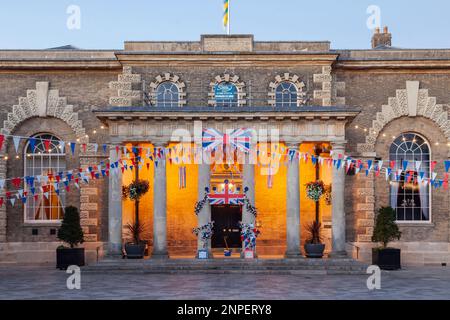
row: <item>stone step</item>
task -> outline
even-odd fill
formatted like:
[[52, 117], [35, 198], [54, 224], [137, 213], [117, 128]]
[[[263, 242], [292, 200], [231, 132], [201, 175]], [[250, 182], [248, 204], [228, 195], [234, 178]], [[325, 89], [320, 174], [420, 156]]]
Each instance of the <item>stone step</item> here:
[[139, 260], [113, 259], [106, 259], [95, 264], [82, 268], [86, 272], [115, 272], [158, 273], [195, 273], [199, 274], [208, 273], [243, 273], [292, 274], [365, 274], [367, 266], [360, 262], [349, 259], [324, 259], [320, 260], [304, 259], [287, 259], [273, 260], [257, 259], [253, 260], [235, 259], [215, 259], [207, 260], [185, 259], [151, 260], [153, 259]]

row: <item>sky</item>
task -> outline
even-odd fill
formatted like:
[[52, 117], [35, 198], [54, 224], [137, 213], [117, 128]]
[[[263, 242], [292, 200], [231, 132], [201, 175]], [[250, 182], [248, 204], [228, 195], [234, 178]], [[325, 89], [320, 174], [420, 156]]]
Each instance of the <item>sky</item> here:
[[[223, 0], [21, 0], [0, 0], [0, 49], [41, 49], [71, 44], [82, 49], [122, 49], [124, 41], [140, 40], [165, 41], [198, 41], [201, 34], [225, 34], [222, 24]], [[255, 40], [264, 41], [318, 41], [329, 40], [333, 49], [362, 49], [369, 48], [372, 31], [367, 27], [367, 20], [374, 21], [371, 14], [375, 12], [367, 13], [368, 8], [373, 5], [379, 7], [381, 26], [388, 25], [393, 35], [393, 45], [397, 47], [410, 48], [450, 48], [450, 20], [448, 16], [450, 9], [450, 1], [446, 0], [308, 0], [230, 0], [231, 22], [231, 34], [254, 34]], [[79, 8], [79, 15], [72, 9]]]

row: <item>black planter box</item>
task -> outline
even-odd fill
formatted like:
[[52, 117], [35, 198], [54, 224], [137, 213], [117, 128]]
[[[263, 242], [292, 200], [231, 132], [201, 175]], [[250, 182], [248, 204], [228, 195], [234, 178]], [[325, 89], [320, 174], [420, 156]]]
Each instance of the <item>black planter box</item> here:
[[57, 260], [57, 265], [56, 267], [62, 270], [68, 269], [66, 268], [71, 265], [84, 266], [85, 264], [85, 249], [83, 248], [59, 248], [56, 250]]
[[377, 265], [384, 270], [396, 270], [401, 268], [401, 249], [390, 248], [382, 249], [376, 248], [372, 248], [372, 264]]
[[142, 259], [144, 256], [145, 251], [146, 247], [146, 244], [143, 243], [138, 245], [136, 244], [125, 244], [125, 250], [127, 259]]
[[325, 248], [325, 244], [306, 244], [304, 245], [305, 253], [306, 257], [311, 258], [322, 258], [324, 253]]

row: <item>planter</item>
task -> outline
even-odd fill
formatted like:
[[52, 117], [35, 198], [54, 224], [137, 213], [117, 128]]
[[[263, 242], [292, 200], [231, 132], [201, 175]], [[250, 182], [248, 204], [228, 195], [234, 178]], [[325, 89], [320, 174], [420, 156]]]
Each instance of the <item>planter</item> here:
[[311, 258], [322, 258], [324, 253], [325, 248], [325, 244], [305, 244], [304, 246], [306, 257]]
[[83, 266], [85, 265], [85, 249], [83, 248], [57, 248], [56, 253], [57, 259], [57, 263], [56, 267], [60, 269], [60, 270], [64, 270], [68, 268], [67, 267], [72, 265]]
[[401, 249], [389, 248], [382, 249], [378, 248], [372, 248], [372, 264], [377, 265], [384, 270], [397, 270], [401, 268]]
[[142, 259], [144, 256], [146, 245], [144, 244], [125, 244], [125, 250], [127, 259]]

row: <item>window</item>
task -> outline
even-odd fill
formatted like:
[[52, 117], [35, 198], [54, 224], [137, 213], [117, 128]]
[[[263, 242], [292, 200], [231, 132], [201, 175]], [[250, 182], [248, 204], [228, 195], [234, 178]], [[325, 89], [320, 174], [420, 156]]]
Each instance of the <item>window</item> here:
[[291, 82], [286, 81], [279, 83], [275, 90], [275, 106], [278, 107], [287, 107], [298, 106], [298, 96], [297, 87]]
[[238, 106], [238, 97], [237, 90], [238, 92], [236, 85], [230, 82], [222, 82], [215, 85], [214, 92], [216, 106], [229, 107], [234, 107]]
[[[35, 146], [33, 151], [32, 146], [29, 142], [25, 148], [24, 161], [24, 170], [25, 176], [47, 176], [50, 172], [54, 177], [60, 172], [66, 171], [65, 154], [60, 146], [60, 140], [55, 136], [48, 134], [40, 134], [35, 136]], [[59, 188], [59, 196], [56, 194], [53, 183], [49, 181], [35, 179], [34, 183], [35, 193], [37, 197], [31, 197], [31, 186], [26, 185], [25, 190], [30, 195], [25, 205], [25, 222], [42, 222], [57, 221], [62, 219], [65, 199], [65, 192], [64, 188]]]
[[156, 105], [159, 107], [175, 107], [179, 105], [179, 90], [178, 86], [174, 83], [170, 81], [166, 81], [158, 85], [156, 92]]
[[395, 167], [392, 173], [393, 175], [400, 169], [404, 169], [405, 160], [407, 164], [406, 170], [402, 171], [401, 175], [391, 181], [390, 194], [390, 200], [391, 206], [395, 209], [397, 221], [430, 221], [430, 186], [421, 182], [421, 180], [430, 177], [430, 149], [429, 145], [424, 138], [414, 133], [406, 133], [395, 139], [390, 148], [390, 161], [395, 161]]

